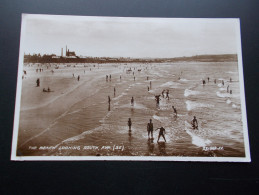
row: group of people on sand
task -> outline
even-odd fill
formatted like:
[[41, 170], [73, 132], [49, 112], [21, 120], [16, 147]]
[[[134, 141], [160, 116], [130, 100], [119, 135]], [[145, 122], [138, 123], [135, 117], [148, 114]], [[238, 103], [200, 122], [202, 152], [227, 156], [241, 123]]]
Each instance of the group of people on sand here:
[[43, 92], [54, 92], [52, 91], [51, 91], [49, 87], [48, 87], [47, 91], [44, 87], [43, 90]]

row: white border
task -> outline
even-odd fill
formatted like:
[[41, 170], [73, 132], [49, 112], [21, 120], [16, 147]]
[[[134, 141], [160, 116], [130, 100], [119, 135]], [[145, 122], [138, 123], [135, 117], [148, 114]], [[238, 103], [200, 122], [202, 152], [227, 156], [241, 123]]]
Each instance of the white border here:
[[[86, 156], [20, 156], [16, 156], [17, 143], [18, 139], [18, 132], [20, 111], [20, 107], [22, 84], [22, 75], [24, 55], [23, 47], [24, 45], [24, 39], [26, 31], [26, 18], [29, 17], [71, 17], [71, 16], [53, 15], [29, 14], [22, 14], [21, 30], [20, 37], [19, 63], [18, 68], [17, 84], [16, 95], [15, 110], [13, 130], [12, 149], [11, 156], [11, 160], [20, 161], [193, 161], [216, 162], [251, 162], [249, 140], [248, 135], [247, 120], [245, 99], [244, 86], [243, 71], [242, 60], [241, 41], [240, 24], [240, 20], [237, 18], [197, 18], [176, 18], [179, 19], [197, 19], [204, 20], [202, 19], [217, 20], [221, 20], [225, 19], [232, 20], [236, 21], [237, 42], [238, 67], [239, 71], [240, 91], [241, 108], [242, 116], [243, 130], [245, 153], [245, 157], [173, 157], [157, 156], [153, 157], [147, 156]], [[72, 16], [75, 19], [82, 19], [86, 17], [90, 17], [97, 20], [101, 17], [89, 16]], [[172, 18], [146, 18], [149, 19], [162, 19], [169, 20]], [[130, 20], [138, 18], [131, 18], [127, 17], [126, 19]], [[125, 19], [122, 17], [118, 17], [121, 19]], [[107, 18], [113, 18], [111, 17], [104, 17]]]

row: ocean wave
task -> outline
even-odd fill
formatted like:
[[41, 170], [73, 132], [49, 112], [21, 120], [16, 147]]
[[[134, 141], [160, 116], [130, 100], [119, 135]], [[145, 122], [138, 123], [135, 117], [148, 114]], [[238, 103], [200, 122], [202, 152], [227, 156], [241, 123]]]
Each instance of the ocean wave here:
[[132, 108], [137, 109], [148, 109], [148, 108], [141, 104], [135, 102], [134, 105], [132, 105], [129, 103], [130, 104], [125, 104], [121, 106], [118, 107], [122, 108], [130, 108], [134, 109]]
[[189, 134], [191, 136], [192, 140], [192, 144], [193, 144], [199, 147], [203, 147], [208, 145], [212, 143], [212, 141], [208, 139], [203, 138], [199, 136], [194, 132], [196, 131], [191, 130], [191, 126], [186, 120], [185, 123], [185, 129], [188, 135]]
[[210, 108], [215, 106], [211, 104], [199, 103], [192, 101], [187, 100], [185, 103], [186, 103], [186, 107], [188, 111], [195, 110], [193, 109], [200, 108], [205, 108], [203, 107], [207, 108]]
[[218, 91], [217, 93], [216, 91], [217, 96], [223, 98], [227, 97], [231, 97], [231, 94], [227, 93], [222, 93]]
[[170, 81], [168, 82], [167, 82], [161, 85], [161, 87], [169, 87], [172, 88], [177, 87], [181, 84], [171, 81]]
[[76, 136], [74, 136], [63, 141], [59, 144], [57, 146], [63, 143], [72, 142], [74, 142], [82, 139], [86, 137], [85, 136], [93, 133], [94, 132], [99, 131], [105, 128], [103, 126], [99, 126], [99, 127], [86, 131], [85, 131], [82, 133]]
[[167, 121], [170, 119], [167, 117], [163, 117], [155, 115], [151, 116], [156, 120], [160, 121], [161, 122]]
[[184, 94], [185, 97], [187, 97], [191, 95], [197, 95], [202, 93], [198, 91], [188, 90], [190, 89], [185, 89]]
[[227, 99], [226, 103], [229, 104], [232, 102], [230, 99]]
[[241, 107], [233, 103], [232, 106], [234, 108], [240, 109], [239, 108]]
[[112, 99], [113, 100], [117, 100], [126, 95], [128, 94], [124, 92], [122, 94]]
[[184, 79], [181, 78], [180, 81], [186, 82], [190, 80]]

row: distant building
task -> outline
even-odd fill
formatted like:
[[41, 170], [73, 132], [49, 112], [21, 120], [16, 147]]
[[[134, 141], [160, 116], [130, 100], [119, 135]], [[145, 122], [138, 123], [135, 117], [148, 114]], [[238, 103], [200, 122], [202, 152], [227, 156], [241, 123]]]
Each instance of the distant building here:
[[69, 48], [68, 50], [66, 45], [66, 57], [76, 56], [75, 52], [73, 51], [69, 51]]

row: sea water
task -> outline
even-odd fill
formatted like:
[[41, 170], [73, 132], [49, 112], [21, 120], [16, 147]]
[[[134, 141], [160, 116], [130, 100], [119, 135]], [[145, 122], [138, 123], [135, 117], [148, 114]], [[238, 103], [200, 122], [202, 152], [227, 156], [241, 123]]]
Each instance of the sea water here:
[[[146, 64], [123, 64], [115, 66], [107, 66], [100, 76], [90, 86], [74, 89], [83, 91], [87, 95], [67, 109], [63, 114], [56, 118], [54, 123], [48, 124], [47, 132], [36, 137], [33, 143], [39, 147], [42, 139], [49, 139], [49, 144], [56, 149], [36, 151], [32, 155], [42, 155], [87, 156], [91, 155], [112, 156], [216, 156], [242, 157], [245, 155], [244, 150], [243, 130], [241, 112], [238, 68], [236, 62], [184, 62], [180, 63]], [[161, 136], [157, 144], [158, 130], [154, 132], [154, 140], [148, 140], [147, 124], [151, 118], [155, 129], [164, 126], [166, 133], [166, 143]], [[162, 90], [169, 90], [169, 100], [160, 96], [161, 102], [157, 105], [154, 95], [161, 95]], [[194, 115], [197, 119], [199, 126], [198, 130], [193, 130], [190, 125]], [[105, 76], [110, 74], [111, 70], [116, 70], [111, 79], [106, 80]], [[132, 125], [130, 132], [127, 122], [131, 117]], [[130, 74], [126, 74], [126, 70], [130, 68], [134, 71]], [[177, 109], [177, 116], [173, 113], [172, 105]], [[68, 74], [72, 74], [68, 69], [63, 69]], [[202, 85], [202, 78], [206, 81], [206, 85]], [[227, 92], [227, 85], [233, 94]], [[111, 99], [110, 106], [108, 102], [108, 95]], [[129, 103], [133, 96], [134, 104]], [[117, 91], [114, 93], [114, 86]], [[207, 151], [206, 148], [213, 148]], [[104, 69], [104, 64], [100, 69]], [[213, 79], [217, 79], [215, 84]]]

